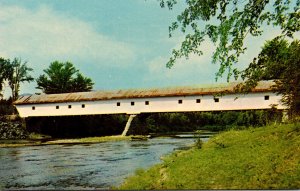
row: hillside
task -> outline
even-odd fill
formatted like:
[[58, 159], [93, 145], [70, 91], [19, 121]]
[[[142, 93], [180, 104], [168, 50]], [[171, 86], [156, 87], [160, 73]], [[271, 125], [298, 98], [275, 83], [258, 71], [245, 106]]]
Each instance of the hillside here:
[[232, 130], [219, 134], [203, 145], [202, 149], [194, 148], [187, 151], [180, 151], [164, 158], [162, 163], [155, 166], [147, 170], [140, 169], [136, 171], [136, 175], [128, 178], [118, 189], [295, 189], [300, 188], [300, 123], [296, 124], [276, 125], [237, 131]]

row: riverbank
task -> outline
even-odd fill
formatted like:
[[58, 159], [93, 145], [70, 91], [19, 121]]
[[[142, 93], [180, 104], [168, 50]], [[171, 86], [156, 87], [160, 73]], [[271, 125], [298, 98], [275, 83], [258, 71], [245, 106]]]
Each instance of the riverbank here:
[[164, 158], [162, 163], [154, 166], [147, 170], [137, 170], [136, 175], [128, 178], [118, 189], [125, 189], [129, 190], [134, 189], [296, 189], [300, 188], [300, 123], [295, 124], [275, 125], [238, 131], [232, 130], [220, 134], [212, 138], [199, 149], [195, 148], [185, 151], [176, 152], [171, 155]]
[[118, 141], [136, 139], [144, 139], [148, 137], [144, 136], [126, 136], [126, 137], [119, 135], [109, 136], [105, 136], [89, 137], [83, 138], [61, 139], [54, 139], [47, 135], [44, 135], [32, 132], [28, 132], [26, 128], [26, 124], [20, 119], [16, 116], [0, 116], [0, 148], [7, 147], [11, 147], [34, 146], [46, 145], [63, 144], [88, 144], [104, 142], [111, 141]]
[[0, 142], [0, 148], [7, 147], [13, 147], [32, 146], [53, 145], [58, 144], [88, 144], [105, 142], [112, 141], [119, 141], [135, 139], [141, 139], [145, 137], [141, 136], [126, 136], [116, 135], [114, 136], [92, 137], [85, 138], [71, 139], [62, 139], [52, 140], [42, 139], [22, 140], [7, 140]]

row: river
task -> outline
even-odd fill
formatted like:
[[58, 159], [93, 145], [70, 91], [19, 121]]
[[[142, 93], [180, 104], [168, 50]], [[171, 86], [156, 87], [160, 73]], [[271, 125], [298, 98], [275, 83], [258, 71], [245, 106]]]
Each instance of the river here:
[[[133, 175], [136, 169], [149, 167], [160, 162], [161, 156], [168, 154], [177, 149], [189, 146], [194, 143], [195, 139], [182, 136], [182, 138], [154, 138], [146, 140], [132, 141], [124, 141], [97, 143], [93, 144], [56, 145], [34, 146], [10, 148], [0, 148], [0, 159], [1, 163], [0, 170], [0, 189], [28, 189], [32, 190], [51, 189], [78, 189], [82, 190], [87, 189], [108, 189], [112, 186], [117, 186], [123, 182], [126, 177]], [[209, 138], [203, 138], [204, 142]]]

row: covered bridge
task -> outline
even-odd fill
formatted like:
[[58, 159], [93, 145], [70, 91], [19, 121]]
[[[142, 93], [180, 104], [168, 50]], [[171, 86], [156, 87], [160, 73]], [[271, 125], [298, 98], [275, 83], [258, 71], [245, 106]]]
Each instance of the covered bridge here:
[[235, 93], [234, 88], [238, 83], [232, 83], [215, 86], [196, 86], [167, 88], [145, 89], [136, 89], [105, 91], [99, 91], [72, 93], [56, 94], [49, 94], [22, 96], [14, 103], [21, 117], [56, 116], [85, 115], [110, 114], [133, 114], [159, 112], [179, 112], [202, 111], [244, 110], [263, 109], [268, 109], [275, 107], [278, 109], [286, 109], [280, 102], [281, 96], [273, 93], [271, 87], [273, 83], [269, 81], [259, 82], [257, 87], [247, 94], [239, 94]]

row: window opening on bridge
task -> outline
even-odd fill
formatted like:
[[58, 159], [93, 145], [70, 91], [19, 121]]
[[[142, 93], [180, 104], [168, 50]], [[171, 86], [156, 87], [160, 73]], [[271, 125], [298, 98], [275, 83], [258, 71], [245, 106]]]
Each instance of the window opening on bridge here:
[[219, 98], [214, 98], [215, 103], [216, 102], [219, 102]]
[[56, 109], [59, 109], [59, 106], [56, 106]]
[[35, 106], [32, 106], [32, 110], [35, 110]]
[[120, 106], [121, 105], [120, 102], [117, 102], [117, 106]]
[[265, 95], [267, 96], [264, 96], [264, 100], [269, 100], [269, 95]]
[[178, 100], [178, 104], [182, 104], [183, 101], [182, 100]]
[[131, 106], [134, 106], [135, 104], [135, 102], [131, 102]]
[[149, 105], [149, 101], [145, 101], [145, 105]]
[[71, 109], [72, 107], [72, 105], [68, 105], [68, 108]]
[[201, 103], [201, 99], [196, 99], [196, 103]]
[[85, 108], [85, 104], [82, 104], [82, 108]]

